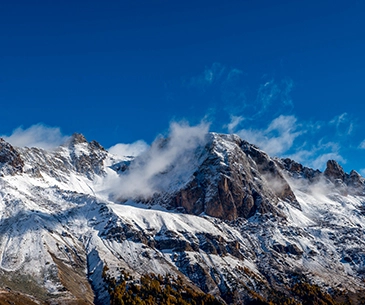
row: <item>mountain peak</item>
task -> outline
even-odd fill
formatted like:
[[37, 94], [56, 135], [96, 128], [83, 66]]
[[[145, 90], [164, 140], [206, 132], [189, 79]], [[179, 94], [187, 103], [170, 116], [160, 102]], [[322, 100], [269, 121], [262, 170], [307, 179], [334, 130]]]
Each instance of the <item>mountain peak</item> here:
[[328, 160], [327, 162], [327, 166], [324, 172], [324, 175], [329, 178], [332, 182], [334, 182], [338, 183], [338, 182], [342, 183], [345, 181], [346, 175], [346, 174], [341, 166], [334, 160]]
[[1, 168], [3, 172], [13, 175], [13, 174], [22, 172], [23, 170], [24, 162], [20, 156], [19, 152], [9, 143], [7, 142], [2, 138], [0, 138], [0, 168]]
[[76, 145], [74, 144], [84, 143], [88, 143], [88, 142], [84, 136], [83, 134], [79, 133], [75, 133], [71, 136], [70, 141], [70, 143]]

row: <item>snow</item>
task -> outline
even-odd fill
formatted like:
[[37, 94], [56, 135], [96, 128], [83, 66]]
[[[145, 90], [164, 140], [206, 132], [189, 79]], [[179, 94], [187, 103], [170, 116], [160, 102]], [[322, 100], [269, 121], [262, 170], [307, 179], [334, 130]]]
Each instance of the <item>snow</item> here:
[[168, 230], [181, 233], [180, 234], [187, 232], [193, 233], [202, 232], [217, 234], [222, 233], [216, 227], [216, 226], [204, 218], [192, 215], [180, 214], [179, 213], [167, 212], [151, 209], [136, 207], [129, 205], [109, 204], [113, 211], [122, 219], [126, 222], [131, 222], [137, 226], [142, 230], [147, 231], [151, 229], [154, 229], [159, 232], [163, 230]]
[[[260, 259], [273, 251], [272, 246], [277, 243], [287, 246], [296, 245], [304, 254], [298, 257], [289, 253], [277, 254], [279, 261], [292, 267], [305, 270], [316, 281], [338, 284], [347, 282], [361, 285], [356, 274], [358, 270], [365, 269], [365, 256], [348, 262], [343, 259], [348, 251], [358, 248], [365, 249], [365, 219], [358, 209], [364, 206], [364, 197], [342, 194], [322, 183], [309, 184], [285, 177], [300, 204], [301, 210], [284, 201], [279, 202], [277, 207], [286, 217], [285, 223], [269, 219], [264, 223], [257, 217], [241, 221], [238, 226], [204, 215], [197, 216], [179, 213], [174, 210], [166, 210], [163, 205], [157, 204], [150, 206], [130, 200], [122, 204], [114, 201], [110, 191], [121, 181], [119, 175], [110, 166], [123, 160], [107, 153], [102, 174], [89, 177], [76, 171], [72, 164], [72, 152], [77, 157], [90, 155], [88, 143], [77, 143], [73, 149], [62, 147], [54, 151], [23, 149], [22, 153], [27, 155], [24, 174], [0, 176], [0, 269], [10, 272], [20, 271], [33, 276], [53, 295], [59, 294], [60, 284], [53, 275], [57, 268], [52, 255], [71, 266], [77, 261], [77, 256], [86, 257], [85, 272], [100, 295], [107, 295], [101, 276], [103, 266], [107, 264], [112, 275], [117, 276], [120, 268], [139, 274], [150, 272], [163, 274], [181, 271], [180, 254], [173, 249], [160, 250], [132, 238], [123, 238], [116, 234], [108, 233], [114, 229], [122, 235], [125, 228], [133, 232], [139, 232], [151, 240], [158, 241], [169, 238], [168, 233], [173, 231], [174, 239], [197, 244], [204, 234], [220, 238], [226, 242], [239, 242], [240, 252], [245, 259], [236, 257], [229, 253], [221, 255], [201, 251], [184, 251], [189, 265], [197, 264], [211, 273], [216, 273], [220, 281], [231, 277], [239, 281], [252, 281], [237, 270], [247, 268], [264, 282], [265, 278], [260, 272]], [[176, 166], [162, 174], [165, 190], [174, 193], [187, 184], [196, 170], [208, 157], [206, 152], [200, 148], [194, 151], [192, 162], [184, 162], [185, 166]], [[212, 153], [226, 166], [227, 157], [237, 149], [234, 136], [225, 138], [213, 133], [214, 149]], [[212, 164], [208, 169], [210, 174], [217, 174]], [[31, 172], [36, 166], [40, 175]], [[207, 197], [214, 194], [207, 189]], [[212, 176], [211, 181], [214, 186], [214, 179], [220, 178]], [[253, 280], [250, 285], [256, 285]]]

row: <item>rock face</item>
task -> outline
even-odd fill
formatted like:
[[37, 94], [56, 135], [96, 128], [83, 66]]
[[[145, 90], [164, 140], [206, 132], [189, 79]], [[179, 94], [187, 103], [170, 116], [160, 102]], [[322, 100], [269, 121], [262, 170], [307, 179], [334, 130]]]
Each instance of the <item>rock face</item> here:
[[103, 161], [106, 159], [107, 153], [103, 147], [99, 143], [95, 141], [88, 142], [83, 135], [75, 133], [71, 138], [69, 142], [68, 146], [71, 152], [70, 154], [72, 163], [75, 167], [77, 172], [85, 175], [91, 179], [95, 175], [101, 175], [105, 174]]
[[328, 160], [326, 169], [324, 172], [324, 176], [327, 178], [338, 187], [342, 188], [344, 192], [348, 192], [359, 195], [365, 195], [365, 182], [364, 178], [359, 175], [355, 170], [351, 171], [350, 174], [345, 173], [342, 167], [334, 160]]
[[20, 156], [19, 152], [15, 150], [13, 146], [12, 146], [1, 138], [0, 139], [0, 168], [3, 173], [4, 174], [8, 174], [13, 175], [19, 173], [21, 173], [23, 170], [24, 163]]
[[327, 166], [324, 172], [324, 175], [333, 182], [337, 184], [341, 184], [345, 181], [346, 175], [342, 167], [334, 160], [330, 160], [327, 162]]
[[278, 216], [282, 214], [275, 206], [280, 200], [284, 200], [297, 208], [301, 208], [289, 185], [281, 173], [280, 167], [266, 154], [257, 148], [234, 135], [211, 134], [205, 149], [205, 156], [187, 184], [175, 193], [169, 204], [175, 207], [181, 207], [188, 213], [197, 215], [204, 214], [226, 220], [234, 220], [241, 217], [248, 219], [257, 212], [264, 214], [271, 213]]
[[353, 169], [347, 177], [346, 175], [346, 184], [351, 188], [354, 190], [357, 190], [359, 194], [364, 194], [365, 188], [365, 180], [359, 173], [354, 170]]
[[321, 173], [319, 170], [316, 170], [306, 167], [299, 163], [295, 162], [295, 161], [288, 158], [287, 158], [280, 160], [276, 160], [278, 164], [290, 177], [298, 179], [306, 179], [310, 181], [311, 182], [317, 182], [321, 175]]

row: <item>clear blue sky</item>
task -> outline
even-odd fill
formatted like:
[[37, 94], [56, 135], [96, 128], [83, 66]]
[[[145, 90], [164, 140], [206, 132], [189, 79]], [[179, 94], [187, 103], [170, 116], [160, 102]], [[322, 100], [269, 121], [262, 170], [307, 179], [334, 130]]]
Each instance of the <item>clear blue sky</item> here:
[[365, 133], [365, 2], [361, 0], [301, 1], [152, 1], [94, 1], [29, 1], [0, 1], [0, 67], [1, 135], [10, 135], [14, 129], [20, 126], [24, 129], [39, 123], [52, 127], [59, 127], [64, 135], [81, 132], [90, 140], [95, 139], [107, 148], [117, 143], [129, 143], [142, 139], [149, 143], [160, 133], [166, 132], [171, 121], [184, 119], [197, 125], [203, 118], [211, 123], [210, 131], [239, 133], [276, 155], [297, 157], [304, 164], [321, 167], [320, 162], [328, 157], [337, 158], [347, 171], [355, 169], [365, 174]]

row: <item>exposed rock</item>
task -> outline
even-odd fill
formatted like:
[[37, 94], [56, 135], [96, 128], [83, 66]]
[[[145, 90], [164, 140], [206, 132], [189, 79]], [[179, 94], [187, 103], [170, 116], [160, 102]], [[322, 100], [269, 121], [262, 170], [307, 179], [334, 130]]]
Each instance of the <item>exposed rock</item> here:
[[24, 161], [22, 159], [19, 153], [14, 147], [4, 140], [5, 139], [0, 138], [0, 167], [1, 171], [5, 174], [10, 174], [12, 175], [23, 172]]
[[73, 146], [77, 144], [83, 143], [87, 143], [87, 141], [83, 134], [78, 133], [74, 133], [71, 137], [69, 141], [69, 146]]
[[210, 134], [211, 138], [205, 148], [206, 157], [186, 185], [174, 195], [169, 204], [175, 207], [183, 207], [186, 213], [198, 215], [202, 213], [225, 220], [234, 220], [240, 217], [247, 218], [252, 216], [258, 211], [263, 214], [270, 213], [278, 216], [282, 216], [279, 210], [274, 206], [281, 200], [287, 201], [297, 208], [301, 208], [289, 186], [281, 172], [281, 168], [266, 154], [234, 135]]
[[346, 175], [342, 167], [334, 160], [330, 160], [327, 162], [327, 166], [325, 172], [324, 170], [324, 175], [332, 182], [336, 184], [341, 184], [345, 181]]
[[359, 173], [354, 170], [352, 170], [349, 175], [346, 175], [346, 177], [345, 182], [352, 192], [353, 193], [359, 195], [364, 195], [365, 193], [365, 180]]
[[349, 193], [357, 195], [363, 195], [365, 192], [365, 179], [359, 174], [353, 170], [349, 174], [345, 173], [343, 169], [337, 162], [333, 160], [329, 160], [327, 163], [327, 167], [323, 174], [327, 178], [335, 185], [342, 194], [349, 194]]
[[255, 162], [260, 173], [265, 179], [270, 188], [279, 199], [286, 201], [294, 206], [300, 210], [300, 205], [297, 200], [294, 194], [289, 185], [283, 176], [280, 167], [267, 154], [260, 150], [255, 146], [243, 141], [242, 147], [243, 151], [251, 157]]
[[313, 182], [318, 181], [319, 177], [320, 177], [321, 173], [319, 170], [315, 170], [311, 168], [303, 166], [302, 164], [298, 163], [293, 160], [289, 158], [285, 158], [285, 159], [278, 160], [277, 164], [283, 169], [285, 169], [290, 176], [294, 178], [300, 178], [307, 179], [311, 182]]
[[81, 134], [74, 133], [68, 144], [68, 146], [72, 152], [70, 154], [72, 162], [76, 169], [76, 171], [82, 174], [86, 174], [90, 180], [94, 175], [101, 175], [105, 174], [103, 162], [107, 155], [107, 151], [96, 141], [87, 142], [86, 138]]

